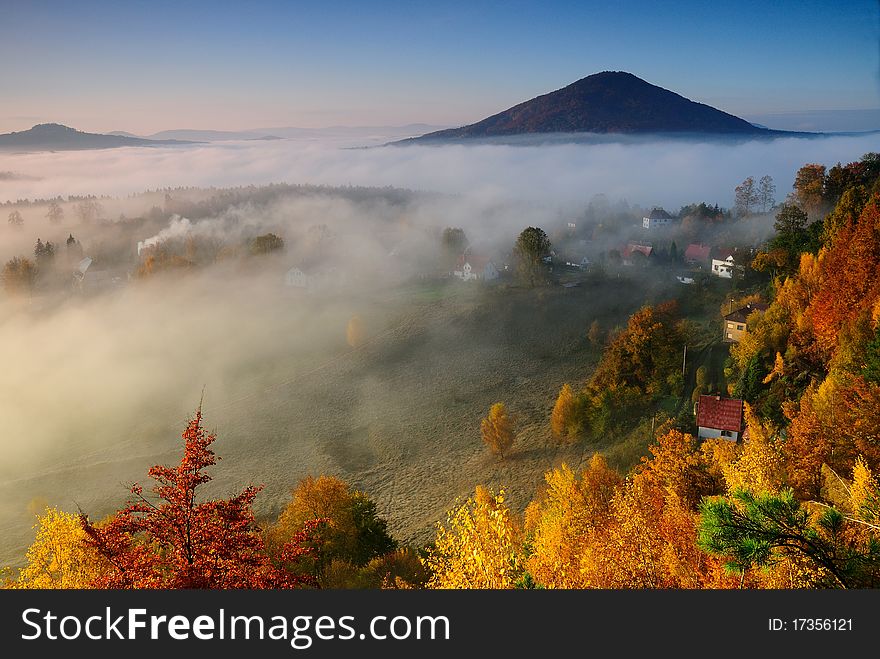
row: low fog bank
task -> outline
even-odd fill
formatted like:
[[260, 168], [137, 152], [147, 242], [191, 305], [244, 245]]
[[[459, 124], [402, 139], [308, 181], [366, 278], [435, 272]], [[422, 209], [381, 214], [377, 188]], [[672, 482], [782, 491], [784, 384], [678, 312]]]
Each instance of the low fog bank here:
[[814, 139], [791, 138], [733, 143], [661, 139], [592, 144], [560, 144], [541, 146], [460, 145], [341, 149], [332, 144], [299, 140], [222, 143], [183, 148], [119, 149], [83, 152], [0, 155], [0, 170], [10, 175], [0, 179], [0, 200], [93, 194], [128, 195], [145, 189], [184, 186], [224, 186], [286, 182], [334, 185], [392, 186], [449, 193], [461, 193], [483, 198], [569, 202], [585, 202], [598, 192], [645, 206], [662, 205], [673, 209], [700, 199], [730, 208], [734, 186], [748, 176], [770, 175], [779, 183], [791, 181], [798, 167], [809, 161], [829, 165], [856, 160], [867, 151], [880, 150], [880, 135], [871, 135]]
[[[658, 281], [676, 287], [670, 268], [633, 268], [596, 286], [567, 289], [556, 287], [545, 297], [559, 307], [542, 317], [545, 296], [505, 287], [515, 237], [526, 226], [542, 226], [559, 252], [556, 262], [580, 255], [611, 270], [608, 254], [643, 236], [641, 214], [657, 204], [675, 213], [682, 204], [704, 201], [730, 207], [735, 186], [747, 176], [773, 175], [783, 198], [796, 170], [806, 162], [845, 163], [880, 147], [878, 137], [760, 142], [731, 145], [668, 142], [537, 147], [463, 146], [347, 150], [290, 142], [220, 144], [181, 149], [129, 149], [0, 157], [0, 195], [0, 199], [64, 197], [60, 222], [49, 223], [46, 203], [6, 205], [0, 228], [0, 260], [33, 255], [36, 238], [52, 241], [56, 251], [27, 295], [0, 294], [0, 535], [0, 562], [18, 560], [30, 537], [29, 502], [35, 499], [103, 514], [123, 501], [126, 481], [143, 480], [149, 464], [175, 461], [184, 420], [194, 409], [205, 386], [208, 424], [219, 430], [225, 475], [217, 483], [224, 494], [247, 482], [267, 482], [265, 501], [277, 509], [291, 486], [306, 473], [343, 473], [401, 515], [412, 513], [408, 528], [429, 528], [459, 491], [442, 479], [416, 494], [408, 489], [439, 474], [462, 475], [457, 459], [479, 472], [478, 419], [494, 400], [516, 395], [535, 404], [536, 391], [551, 396], [561, 380], [587, 377], [579, 359], [560, 359], [581, 344], [596, 308], [621, 323]], [[668, 259], [672, 241], [755, 246], [773, 227], [770, 214], [737, 221], [724, 215], [684, 223], [654, 245]], [[462, 227], [474, 253], [494, 259], [503, 275], [495, 286], [449, 278], [463, 246], [445, 249], [443, 230]], [[77, 216], [79, 202], [66, 195], [100, 195], [92, 217]], [[275, 181], [314, 184], [232, 188], [220, 187]], [[309, 277], [307, 289], [287, 280], [294, 267]], [[6, 226], [11, 208], [22, 215], [21, 227]], [[557, 333], [560, 345], [546, 345], [548, 331]], [[84, 256], [94, 260], [76, 280]], [[437, 451], [437, 440], [458, 450]]]

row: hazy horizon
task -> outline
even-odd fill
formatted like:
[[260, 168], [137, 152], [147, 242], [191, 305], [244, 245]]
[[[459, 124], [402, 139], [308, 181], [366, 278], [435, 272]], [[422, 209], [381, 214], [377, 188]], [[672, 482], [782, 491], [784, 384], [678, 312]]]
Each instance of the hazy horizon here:
[[[775, 130], [813, 132], [868, 132], [880, 129], [880, 107], [874, 108], [840, 109], [831, 110], [809, 109], [781, 112], [773, 112], [749, 114], [740, 117], [750, 122]], [[210, 124], [188, 125], [169, 125], [154, 131], [140, 132], [125, 127], [113, 128], [86, 129], [80, 126], [68, 124], [50, 117], [30, 117], [36, 123], [29, 123], [23, 119], [20, 126], [3, 132], [22, 132], [40, 124], [61, 124], [81, 131], [103, 134], [124, 133], [146, 138], [164, 133], [179, 131], [199, 131], [225, 133], [267, 133], [280, 129], [291, 130], [314, 131], [383, 129], [400, 129], [410, 127], [422, 127], [430, 131], [456, 127], [469, 124], [433, 123], [416, 120], [392, 124], [332, 124], [306, 125], [280, 124], [272, 126], [236, 126], [220, 127]], [[479, 117], [468, 123], [474, 123], [486, 117]]]

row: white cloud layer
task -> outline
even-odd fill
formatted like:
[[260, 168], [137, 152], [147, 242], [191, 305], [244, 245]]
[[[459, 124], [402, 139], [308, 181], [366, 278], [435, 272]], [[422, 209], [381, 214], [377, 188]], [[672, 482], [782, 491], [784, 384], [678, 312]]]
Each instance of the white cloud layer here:
[[880, 134], [816, 139], [791, 138], [730, 144], [664, 141], [528, 146], [492, 145], [349, 149], [330, 143], [301, 140], [219, 143], [184, 148], [124, 149], [70, 152], [0, 155], [0, 170], [17, 174], [0, 180], [0, 200], [75, 194], [125, 195], [153, 188], [184, 186], [224, 186], [278, 182], [340, 185], [391, 186], [475, 195], [482, 198], [584, 202], [597, 192], [646, 206], [661, 204], [673, 209], [697, 200], [731, 206], [734, 186], [748, 176], [773, 175], [781, 194], [788, 190], [796, 170], [806, 162], [820, 162], [828, 165], [855, 160], [867, 151], [880, 150]]

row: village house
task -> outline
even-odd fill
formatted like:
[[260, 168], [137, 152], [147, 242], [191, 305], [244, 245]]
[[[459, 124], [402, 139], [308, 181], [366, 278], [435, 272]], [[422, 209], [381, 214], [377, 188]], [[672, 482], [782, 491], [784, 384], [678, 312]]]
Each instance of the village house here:
[[569, 255], [566, 259], [565, 264], [567, 267], [576, 268], [582, 270], [586, 270], [590, 264], [590, 260], [585, 256], [578, 257]]
[[724, 340], [728, 342], [739, 342], [747, 332], [747, 319], [753, 312], [758, 311], [763, 312], [768, 309], [768, 305], [763, 303], [750, 303], [741, 308], [731, 312], [724, 316]]
[[723, 278], [732, 279], [734, 271], [737, 266], [734, 258], [735, 250], [727, 248], [716, 249], [711, 262], [711, 271], [713, 275]]
[[[629, 243], [621, 250], [622, 264], [628, 266], [632, 266], [639, 260], [645, 263], [652, 257], [654, 253], [653, 246], [634, 243]], [[642, 256], [633, 256], [639, 254]]]
[[671, 224], [673, 219], [670, 214], [661, 208], [654, 208], [649, 214], [648, 216], [643, 217], [643, 228], [649, 230], [667, 227]]
[[721, 438], [736, 442], [739, 438], [743, 430], [743, 401], [740, 399], [724, 398], [718, 395], [701, 395], [698, 400], [696, 414], [698, 430], [698, 437], [702, 439]]
[[684, 261], [689, 265], [709, 266], [710, 258], [711, 249], [709, 245], [692, 243], [687, 246], [684, 255]]
[[468, 254], [460, 257], [458, 261], [457, 268], [453, 271], [453, 275], [463, 281], [479, 280], [486, 281], [494, 280], [498, 278], [499, 272], [493, 261], [489, 257], [482, 255]]
[[343, 272], [334, 267], [330, 267], [308, 272], [297, 266], [293, 266], [285, 273], [284, 282], [286, 287], [303, 290], [310, 292], [327, 292], [340, 289], [345, 284], [345, 276]]
[[287, 271], [285, 275], [285, 285], [289, 287], [307, 289], [309, 284], [309, 279], [305, 272], [298, 267], [294, 266]]
[[122, 272], [112, 272], [106, 268], [96, 267], [92, 258], [86, 257], [81, 259], [73, 272], [73, 288], [80, 293], [92, 294], [101, 292], [123, 283]]

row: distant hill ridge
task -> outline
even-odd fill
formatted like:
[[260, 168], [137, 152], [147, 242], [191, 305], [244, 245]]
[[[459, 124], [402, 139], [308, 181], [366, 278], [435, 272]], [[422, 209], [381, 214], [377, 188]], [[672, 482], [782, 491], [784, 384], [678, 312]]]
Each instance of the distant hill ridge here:
[[754, 125], [745, 120], [707, 105], [695, 102], [666, 89], [649, 83], [630, 73], [619, 71], [607, 71], [586, 77], [563, 88], [526, 101], [471, 125], [429, 133], [409, 141], [445, 141], [520, 135], [558, 133], [633, 134], [670, 133], [753, 136], [791, 134]]
[[192, 142], [180, 140], [154, 140], [116, 134], [115, 135], [83, 132], [57, 123], [37, 124], [25, 131], [0, 134], [0, 150], [75, 150], [113, 148], [128, 146], [152, 146], [182, 144], [191, 144]]

